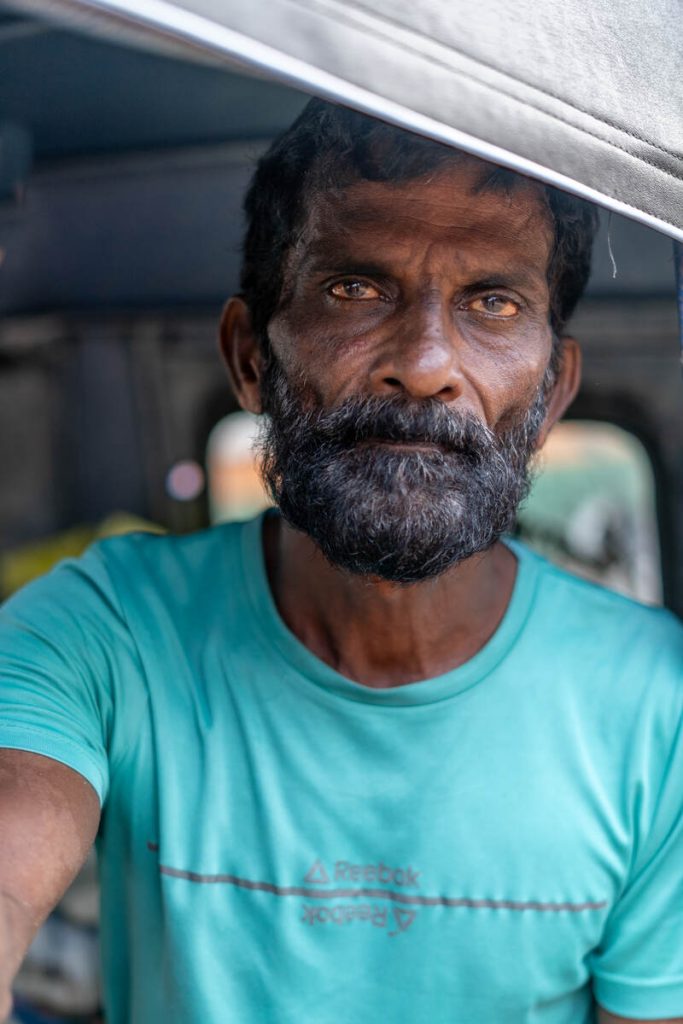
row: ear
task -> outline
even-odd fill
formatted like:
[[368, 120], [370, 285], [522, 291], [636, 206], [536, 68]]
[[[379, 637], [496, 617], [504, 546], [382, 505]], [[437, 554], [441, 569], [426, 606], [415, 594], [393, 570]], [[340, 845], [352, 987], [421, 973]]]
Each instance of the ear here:
[[241, 407], [247, 411], [258, 414], [262, 411], [261, 394], [261, 380], [263, 369], [263, 358], [258, 340], [253, 329], [250, 311], [241, 297], [231, 297], [224, 308], [220, 326], [219, 344], [222, 356], [235, 395]]
[[562, 416], [575, 398], [581, 382], [582, 356], [579, 344], [573, 337], [565, 336], [560, 339], [560, 347], [561, 363], [554, 386], [549, 399], [545, 418], [538, 438], [536, 448], [540, 449], [544, 444], [551, 429]]

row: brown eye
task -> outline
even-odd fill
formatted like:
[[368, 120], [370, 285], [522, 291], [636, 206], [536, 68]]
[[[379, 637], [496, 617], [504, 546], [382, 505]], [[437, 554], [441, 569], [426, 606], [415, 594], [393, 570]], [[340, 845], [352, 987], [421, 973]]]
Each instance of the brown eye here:
[[513, 318], [519, 311], [519, 305], [511, 299], [505, 296], [497, 295], [490, 295], [472, 300], [466, 307], [475, 311], [504, 319]]
[[374, 300], [381, 298], [380, 292], [372, 285], [365, 281], [357, 279], [349, 279], [337, 282], [330, 287], [328, 292], [336, 298], [344, 300], [357, 300], [361, 301]]

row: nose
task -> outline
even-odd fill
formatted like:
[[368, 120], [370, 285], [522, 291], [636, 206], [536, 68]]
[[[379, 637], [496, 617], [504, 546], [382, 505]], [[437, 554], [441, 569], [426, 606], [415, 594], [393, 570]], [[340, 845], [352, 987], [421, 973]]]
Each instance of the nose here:
[[460, 340], [449, 311], [439, 302], [432, 303], [405, 316], [397, 330], [386, 342], [371, 371], [371, 385], [373, 393], [385, 395], [402, 393], [416, 399], [437, 398], [448, 403], [462, 394], [464, 380], [461, 364]]

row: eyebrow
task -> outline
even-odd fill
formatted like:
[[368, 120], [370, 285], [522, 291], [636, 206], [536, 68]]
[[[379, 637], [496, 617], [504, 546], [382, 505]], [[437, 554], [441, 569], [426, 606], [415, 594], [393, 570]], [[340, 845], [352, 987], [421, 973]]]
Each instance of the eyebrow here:
[[316, 260], [304, 262], [305, 269], [312, 273], [330, 273], [334, 274], [382, 277], [392, 276], [396, 272], [388, 265], [384, 265], [376, 260], [370, 260], [359, 258], [355, 259], [345, 255], [341, 257], [330, 254], [322, 255]]
[[300, 266], [313, 273], [325, 271], [336, 273], [389, 273], [389, 267], [383, 264], [375, 252], [370, 256], [357, 254], [349, 247], [344, 238], [332, 238], [328, 237], [317, 238], [302, 255]]
[[[313, 274], [324, 273], [330, 274], [367, 276], [377, 278], [396, 277], [396, 268], [377, 260], [369, 260], [362, 258], [354, 258], [348, 253], [338, 254], [323, 251], [322, 246], [320, 251], [304, 261], [306, 271]], [[502, 268], [499, 272], [488, 272], [484, 277], [477, 278], [464, 286], [468, 292], [484, 291], [499, 288], [519, 289], [532, 287], [540, 282], [538, 276], [521, 269]]]
[[514, 272], [504, 271], [503, 272], [485, 277], [472, 282], [465, 287], [468, 292], [489, 291], [498, 288], [502, 288], [515, 289], [532, 287], [539, 282], [536, 275], [527, 273], [523, 271]]
[[[380, 254], [354, 253], [349, 247], [346, 239], [337, 237], [332, 239], [324, 237], [315, 240], [303, 256], [299, 268], [310, 274], [354, 275], [388, 279], [397, 277], [397, 262], [383, 259]], [[499, 268], [489, 267], [472, 268], [472, 274], [482, 273], [481, 278], [472, 281], [465, 286], [468, 291], [482, 291], [494, 288], [527, 289], [533, 288], [546, 281], [546, 273], [537, 273], [536, 269], [518, 265], [503, 264]]]

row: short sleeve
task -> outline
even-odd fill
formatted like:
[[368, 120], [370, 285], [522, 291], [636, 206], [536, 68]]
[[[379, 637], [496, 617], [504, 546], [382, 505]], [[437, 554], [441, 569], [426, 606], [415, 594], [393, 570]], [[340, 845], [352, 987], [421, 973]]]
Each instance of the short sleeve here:
[[113, 681], [116, 674], [117, 645], [126, 642], [126, 628], [119, 612], [99, 545], [80, 559], [64, 562], [48, 574], [25, 587], [0, 608], [0, 747], [20, 749], [56, 759], [84, 776], [95, 789], [102, 805], [105, 801], [109, 780], [108, 759], [113, 717]]
[[591, 967], [595, 997], [598, 1003], [613, 1014], [636, 1019], [662, 1019], [683, 1017], [683, 716], [681, 712], [683, 679], [679, 664], [679, 676], [662, 696], [656, 727], [649, 731], [646, 751], [654, 768], [648, 773], [642, 771], [640, 783], [635, 789], [635, 816], [642, 824], [627, 882], [608, 920], [601, 944], [592, 957]]

